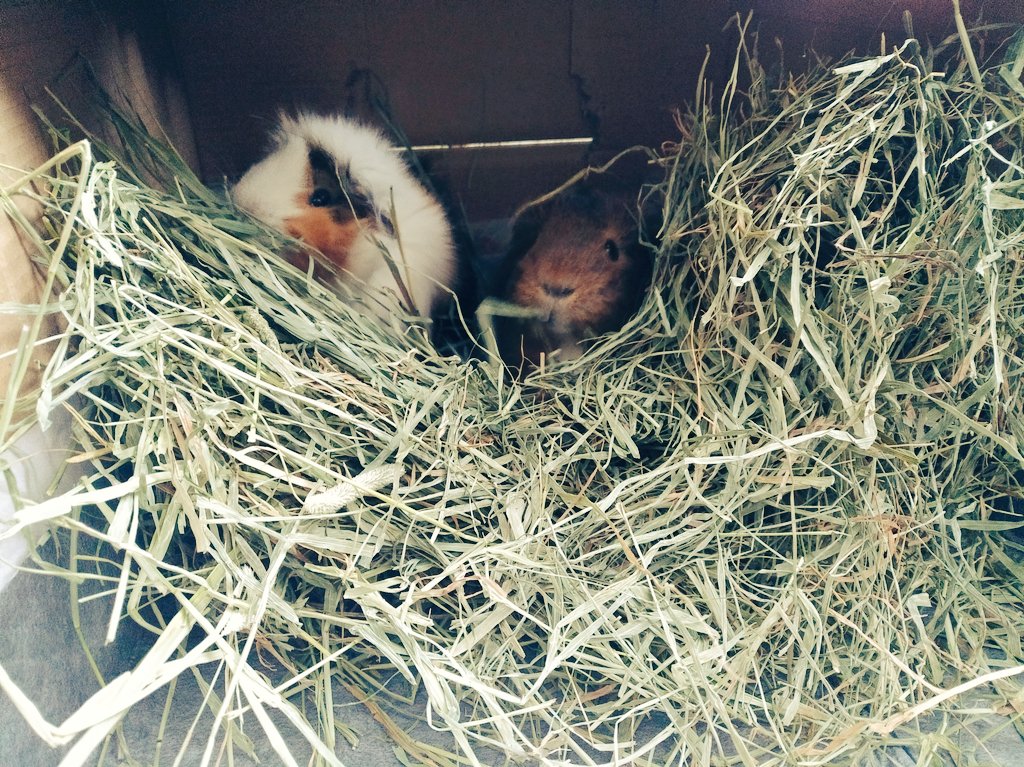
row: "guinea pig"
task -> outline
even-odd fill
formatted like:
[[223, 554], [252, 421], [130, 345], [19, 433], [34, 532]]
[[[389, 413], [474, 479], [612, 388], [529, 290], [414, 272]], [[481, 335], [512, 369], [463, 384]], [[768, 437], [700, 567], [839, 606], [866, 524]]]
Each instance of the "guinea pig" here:
[[639, 307], [651, 280], [653, 261], [651, 250], [640, 241], [637, 207], [626, 195], [587, 185], [578, 185], [543, 204], [526, 209], [514, 220], [503, 299], [534, 312], [533, 318], [502, 318], [497, 325], [499, 350], [507, 365], [519, 371], [540, 365], [541, 357], [558, 352], [557, 359], [573, 359], [582, 353], [584, 339], [618, 330]]
[[301, 114], [293, 118], [282, 115], [270, 153], [250, 168], [232, 189], [235, 202], [256, 217], [318, 250], [338, 268], [336, 280], [350, 277], [368, 286], [389, 288], [419, 314], [427, 316], [450, 290], [457, 269], [451, 228], [440, 204], [414, 176], [395, 149], [377, 130], [344, 117]]

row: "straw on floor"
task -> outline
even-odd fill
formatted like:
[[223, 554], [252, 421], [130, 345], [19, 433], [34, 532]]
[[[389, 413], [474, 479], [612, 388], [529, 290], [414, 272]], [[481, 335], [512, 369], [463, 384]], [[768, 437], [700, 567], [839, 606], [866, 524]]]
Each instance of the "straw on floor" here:
[[777, 79], [764, 70], [745, 38], [732, 79], [719, 93], [702, 81], [694, 113], [680, 116], [681, 139], [664, 150], [664, 221], [653, 290], [637, 317], [582, 358], [514, 384], [494, 361], [438, 355], [423, 324], [394, 310], [386, 324], [349, 297], [337, 297], [274, 256], [283, 243], [204, 187], [167, 147], [112, 110], [123, 147], [81, 141], [4, 191], [3, 202], [30, 195], [46, 206], [45, 231], [34, 237], [56, 295], [42, 311], [59, 313], [67, 325], [37, 401], [6, 399], [0, 429], [7, 442], [54, 408], [74, 407], [79, 460], [91, 468], [76, 491], [19, 512], [19, 525], [41, 522], [68, 532], [80, 551], [104, 541], [106, 562], [77, 556], [67, 577], [102, 579], [110, 596], [112, 638], [124, 619], [153, 625], [157, 640], [138, 667], [59, 729], [42, 720], [0, 668], [0, 684], [49, 742], [75, 742], [75, 765], [117, 731], [117, 713], [182, 673], [210, 673], [208, 763], [225, 763], [222, 748], [246, 749], [235, 713], [274, 731], [268, 708], [281, 708], [317, 750], [320, 764], [342, 764], [331, 680], [339, 680], [386, 715], [410, 693], [396, 679], [427, 691], [430, 723], [455, 737], [449, 751], [392, 731], [410, 764], [474, 764], [486, 744], [540, 764], [820, 765], [877, 763], [883, 746], [919, 742], [927, 729], [937, 749], [967, 764], [973, 755], [954, 733], [984, 711], [1007, 713], [1020, 729], [1024, 664], [1021, 523], [1024, 348], [1024, 48], [1019, 37], [980, 64], [965, 33], [936, 52], [909, 41], [879, 56]]

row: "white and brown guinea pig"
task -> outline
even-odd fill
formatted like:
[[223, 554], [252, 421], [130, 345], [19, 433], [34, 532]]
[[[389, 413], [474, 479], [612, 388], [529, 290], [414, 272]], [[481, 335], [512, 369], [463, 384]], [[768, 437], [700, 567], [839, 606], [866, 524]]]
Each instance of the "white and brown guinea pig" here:
[[[367, 285], [395, 290], [405, 304], [406, 291], [417, 313], [426, 316], [447, 294], [455, 278], [456, 265], [451, 228], [439, 203], [415, 178], [394, 147], [377, 130], [344, 117], [301, 114], [294, 118], [283, 116], [275, 134], [273, 150], [244, 174], [232, 190], [236, 203], [266, 223], [314, 247], [338, 268], [342, 279], [346, 274]], [[382, 246], [390, 254], [406, 290], [402, 290], [381, 250]]]
[[609, 192], [595, 185], [576, 185], [546, 203], [525, 210], [513, 223], [512, 241], [508, 253], [508, 273], [503, 298], [535, 312], [537, 317], [525, 320], [506, 318], [498, 323], [499, 347], [506, 362], [514, 369], [540, 365], [540, 357], [558, 351], [557, 359], [573, 359], [581, 354], [584, 339], [618, 330], [639, 307], [651, 280], [653, 259], [650, 249], [641, 243], [636, 200], [619, 191]]

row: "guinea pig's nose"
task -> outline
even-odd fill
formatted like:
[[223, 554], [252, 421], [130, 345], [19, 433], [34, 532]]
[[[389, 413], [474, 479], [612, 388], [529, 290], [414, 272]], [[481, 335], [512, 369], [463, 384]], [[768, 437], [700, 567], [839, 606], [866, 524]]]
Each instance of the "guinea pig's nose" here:
[[541, 285], [545, 292], [551, 296], [557, 298], [562, 298], [570, 295], [574, 292], [574, 288], [561, 286], [557, 286], [545, 283]]

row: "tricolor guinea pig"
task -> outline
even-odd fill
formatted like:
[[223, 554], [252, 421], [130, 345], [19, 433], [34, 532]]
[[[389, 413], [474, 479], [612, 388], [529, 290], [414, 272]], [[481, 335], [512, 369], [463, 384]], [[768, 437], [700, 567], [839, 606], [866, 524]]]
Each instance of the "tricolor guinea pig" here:
[[367, 285], [392, 289], [424, 317], [448, 294], [455, 277], [456, 266], [451, 227], [440, 204], [413, 175], [394, 147], [375, 129], [343, 117], [302, 114], [294, 118], [281, 117], [270, 153], [247, 171], [233, 188], [235, 203], [264, 222], [314, 247], [338, 268], [338, 279], [352, 278]]
[[535, 317], [524, 320], [506, 318], [497, 325], [499, 348], [507, 364], [514, 369], [539, 366], [541, 356], [558, 352], [558, 359], [571, 359], [581, 355], [583, 340], [617, 330], [638, 310], [651, 280], [653, 261], [651, 250], [641, 243], [636, 201], [621, 193], [608, 192], [598, 187], [577, 185], [544, 204], [526, 209], [513, 223], [512, 239], [507, 256], [508, 274], [502, 298], [534, 312]]

